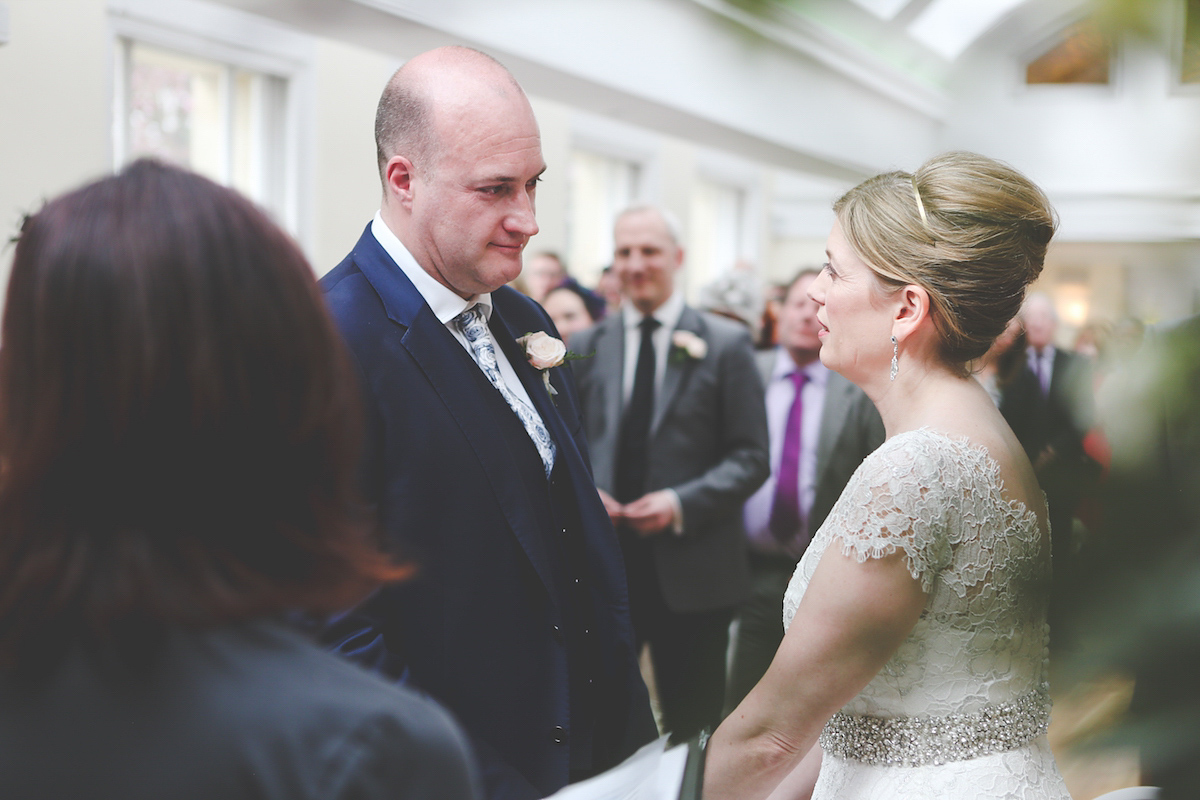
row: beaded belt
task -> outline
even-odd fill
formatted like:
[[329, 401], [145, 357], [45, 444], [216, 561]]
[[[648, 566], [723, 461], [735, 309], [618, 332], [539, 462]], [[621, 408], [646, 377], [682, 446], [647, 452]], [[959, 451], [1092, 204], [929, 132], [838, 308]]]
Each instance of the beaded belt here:
[[1016, 749], [1046, 733], [1049, 719], [1050, 702], [1040, 691], [1034, 690], [1014, 701], [989, 705], [975, 713], [887, 718], [836, 713], [826, 725], [820, 737], [820, 743], [824, 751], [833, 755], [874, 765], [897, 766], [939, 765]]

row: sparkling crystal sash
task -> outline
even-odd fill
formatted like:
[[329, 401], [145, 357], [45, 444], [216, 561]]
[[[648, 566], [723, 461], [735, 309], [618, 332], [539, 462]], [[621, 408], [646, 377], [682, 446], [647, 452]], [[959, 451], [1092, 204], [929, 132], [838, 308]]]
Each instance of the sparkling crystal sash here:
[[844, 759], [851, 759], [873, 765], [902, 766], [939, 765], [1017, 749], [1047, 732], [1051, 702], [1041, 691], [1034, 690], [1013, 701], [989, 705], [977, 712], [937, 716], [919, 716], [886, 718], [836, 713], [826, 725], [820, 737], [823, 751]]

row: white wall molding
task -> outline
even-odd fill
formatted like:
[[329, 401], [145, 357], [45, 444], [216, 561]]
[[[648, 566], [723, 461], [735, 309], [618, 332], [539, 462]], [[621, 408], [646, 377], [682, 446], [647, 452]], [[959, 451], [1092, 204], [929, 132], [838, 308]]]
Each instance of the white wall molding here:
[[1079, 242], [1144, 242], [1200, 240], [1200, 191], [1183, 193], [1155, 195], [1141, 194], [1051, 193], [1051, 198], [1060, 217], [1060, 228], [1056, 236], [1057, 240]]

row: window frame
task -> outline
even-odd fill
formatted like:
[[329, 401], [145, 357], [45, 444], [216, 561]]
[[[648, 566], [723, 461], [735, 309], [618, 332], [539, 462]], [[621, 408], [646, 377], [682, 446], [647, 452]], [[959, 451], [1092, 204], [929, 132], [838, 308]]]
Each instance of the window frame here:
[[192, 0], [109, 0], [109, 37], [111, 80], [110, 103], [111, 164], [115, 170], [125, 162], [126, 121], [118, 110], [127, 108], [127, 40], [234, 68], [263, 74], [283, 80], [281, 126], [283, 140], [274, 154], [263, 154], [272, 163], [274, 196], [256, 198], [297, 241], [306, 252], [312, 252], [312, 175], [302, 165], [311, 163], [313, 150], [315, 44], [312, 38], [250, 14]]

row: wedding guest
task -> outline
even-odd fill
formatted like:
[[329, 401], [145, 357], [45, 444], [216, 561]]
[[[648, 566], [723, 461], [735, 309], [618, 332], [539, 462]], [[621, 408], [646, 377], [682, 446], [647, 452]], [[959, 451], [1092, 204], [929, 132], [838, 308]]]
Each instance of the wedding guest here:
[[1031, 460], [1035, 458], [1044, 438], [1042, 431], [1045, 424], [1045, 402], [1036, 377], [1028, 367], [1026, 359], [1026, 337], [1019, 319], [1013, 318], [985, 354], [973, 363], [971, 371], [995, 403]]
[[1085, 356], [1059, 348], [1055, 344], [1058, 327], [1058, 318], [1053, 301], [1048, 295], [1041, 292], [1029, 294], [1019, 315], [1028, 339], [1027, 356], [1030, 369], [1037, 377], [1044, 402], [1041, 409], [1041, 440], [1035, 444], [1036, 454], [1032, 459], [1040, 484], [1046, 493], [1054, 539], [1055, 574], [1062, 576], [1068, 571], [1074, 543], [1073, 531], [1078, 505], [1098, 477], [1099, 467], [1084, 451], [1083, 439], [1094, 423], [1094, 393], [1091, 361]]
[[611, 263], [602, 269], [595, 291], [597, 295], [603, 299], [605, 304], [604, 313], [596, 316], [607, 316], [617, 311], [623, 303], [623, 296], [620, 281]]
[[522, 277], [529, 297], [539, 303], [543, 303], [544, 299], [551, 290], [560, 286], [567, 280], [568, 275], [560, 257], [554, 252], [541, 252], [530, 257], [520, 273]]
[[933, 158], [913, 173], [891, 172], [869, 179], [836, 201], [826, 268], [809, 290], [820, 307], [821, 361], [862, 388], [880, 411], [888, 439], [864, 461], [810, 543], [783, 598], [784, 640], [764, 678], [718, 729], [708, 744], [705, 789], [707, 800], [811, 796], [817, 800], [1037, 797], [1070, 800], [1045, 736], [1050, 710], [1046, 661], [1050, 539], [1045, 505], [1032, 466], [994, 403], [965, 366], [983, 354], [1017, 311], [1026, 287], [1039, 274], [1056, 219], [1042, 190], [1010, 167], [973, 153], [950, 153]]
[[587, 308], [588, 313], [594, 320], [604, 316], [606, 302], [598, 294], [586, 288], [570, 275], [560, 256], [556, 253], [547, 251], [532, 256], [522, 270], [521, 277], [523, 281], [524, 291], [530, 298], [543, 305], [550, 292], [561, 287], [567, 287], [576, 292]]
[[542, 304], [564, 341], [569, 340], [572, 335], [595, 324], [596, 320], [591, 311], [581, 288], [570, 284], [565, 284], [549, 291], [543, 299]]
[[664, 728], [679, 742], [719, 723], [724, 699], [729, 626], [735, 609], [748, 597], [749, 584], [741, 506], [768, 476], [768, 437], [762, 383], [756, 371], [749, 332], [744, 325], [689, 307], [676, 283], [685, 258], [676, 221], [662, 209], [640, 205], [620, 213], [614, 226], [614, 263], [628, 303], [620, 313], [573, 337], [572, 349], [592, 357], [574, 361], [596, 485], [620, 538], [630, 586], [630, 608], [638, 643], [648, 643]]
[[289, 611], [327, 612], [346, 606], [381, 582], [409, 574], [380, 553], [353, 487], [358, 464], [359, 421], [352, 373], [308, 264], [294, 243], [246, 199], [197, 175], [141, 160], [120, 173], [53, 200], [25, 223], [17, 245], [4, 315], [0, 376], [0, 797], [28, 800], [268, 798], [473, 798], [479, 795], [465, 740], [447, 713], [422, 696], [387, 684], [322, 649], [284, 622]]
[[804, 268], [790, 283], [779, 311], [779, 347], [756, 353], [756, 362], [765, 385], [772, 474], [743, 506], [751, 581], [751, 597], [737, 612], [725, 708], [734, 708], [764, 675], [784, 636], [779, 604], [800, 557], [858, 466], [884, 439], [884, 428], [874, 405], [860, 389], [819, 362], [819, 307], [807, 292], [820, 270]]

